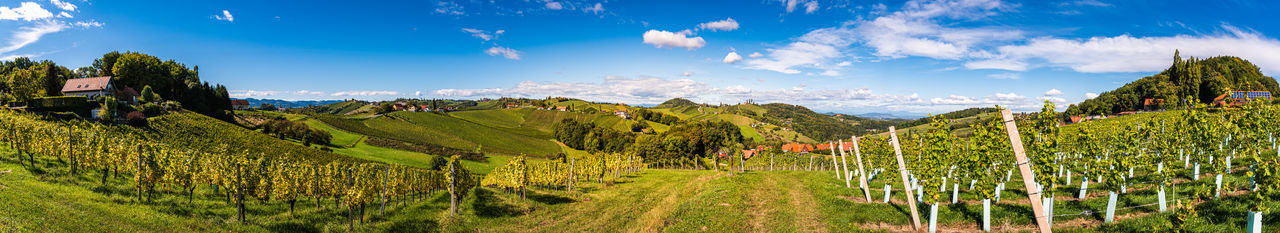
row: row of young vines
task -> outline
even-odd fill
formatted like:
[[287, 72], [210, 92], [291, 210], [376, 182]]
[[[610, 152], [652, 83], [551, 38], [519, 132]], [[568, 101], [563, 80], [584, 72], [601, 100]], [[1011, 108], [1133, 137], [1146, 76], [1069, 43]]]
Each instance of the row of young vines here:
[[602, 183], [614, 181], [624, 176], [640, 172], [647, 167], [642, 158], [617, 154], [592, 154], [583, 156], [567, 156], [562, 160], [538, 161], [530, 164], [524, 156], [516, 157], [509, 161], [506, 165], [496, 168], [484, 177], [480, 184], [483, 186], [513, 191], [519, 190], [522, 197], [526, 188], [535, 187], [549, 189], [565, 189], [572, 192], [575, 182], [593, 182]]
[[[457, 200], [478, 183], [476, 176], [461, 168], [455, 155], [443, 171], [414, 168], [405, 166], [348, 160], [316, 161], [284, 154], [227, 150], [228, 146], [212, 147], [165, 144], [147, 139], [132, 129], [80, 121], [47, 121], [36, 115], [0, 108], [0, 141], [18, 151], [16, 160], [26, 166], [36, 167], [36, 155], [53, 157], [70, 168], [70, 176], [91, 170], [101, 174], [101, 184], [106, 184], [109, 177], [132, 176], [138, 201], [150, 201], [156, 195], [167, 193], [187, 196], [189, 204], [194, 197], [197, 186], [213, 187], [218, 194], [226, 197], [227, 202], [238, 206], [240, 221], [244, 221], [244, 201], [249, 198], [263, 201], [278, 200], [288, 202], [292, 212], [295, 202], [305, 199], [318, 200], [330, 198], [348, 208], [348, 221], [354, 221], [353, 213], [358, 210], [362, 217], [365, 206], [381, 204], [384, 208], [388, 200], [405, 199], [416, 195], [443, 190], [453, 191]], [[189, 135], [166, 135], [172, 137], [192, 137]], [[184, 141], [171, 139], [165, 141]]]
[[[1212, 198], [1199, 195], [1205, 201], [1213, 201], [1225, 195], [1222, 176], [1236, 174], [1248, 177], [1247, 194], [1251, 198], [1248, 229], [1254, 233], [1261, 229], [1261, 215], [1280, 186], [1280, 153], [1276, 153], [1276, 137], [1271, 133], [1280, 130], [1280, 107], [1268, 105], [1250, 105], [1235, 109], [1211, 108], [1204, 106], [1158, 114], [1165, 117], [1130, 117], [1061, 128], [1053, 103], [1047, 103], [1041, 112], [1017, 117], [1018, 134], [1026, 151], [1031, 169], [1034, 186], [1026, 192], [1042, 194], [1045, 213], [1041, 221], [1052, 224], [1055, 195], [1068, 192], [1062, 189], [1072, 186], [1076, 202], [1088, 199], [1091, 182], [1095, 191], [1105, 191], [1108, 201], [1104, 221], [1110, 224], [1115, 218], [1117, 196], [1127, 194], [1130, 188], [1141, 185], [1157, 190], [1159, 211], [1166, 212], [1169, 198], [1181, 201], [1176, 195], [1176, 184], [1197, 180], [1210, 175], [1216, 181]], [[1007, 183], [1013, 179], [1017, 164], [1004, 123], [1000, 118], [984, 119], [973, 125], [972, 137], [953, 137], [949, 120], [934, 116], [931, 130], [921, 135], [906, 135], [897, 142], [907, 170], [899, 171], [893, 140], [889, 137], [856, 138], [857, 148], [839, 154], [860, 157], [858, 161], [849, 160], [837, 175], [849, 181], [857, 178], [884, 183], [884, 202], [888, 203], [893, 184], [903, 184], [897, 173], [905, 172], [913, 201], [930, 206], [930, 231], [934, 230], [936, 210], [944, 195], [950, 196], [950, 203], [957, 203], [962, 185], [982, 199], [984, 211], [982, 229], [990, 231], [990, 204], [999, 201]], [[848, 167], [855, 163], [864, 166], [866, 175]], [[1184, 227], [1175, 222], [1163, 230], [1178, 231]], [[867, 201], [871, 202], [869, 187], [863, 187]], [[1187, 204], [1177, 204], [1182, 208], [1192, 208]], [[1173, 190], [1170, 197], [1165, 190]]]

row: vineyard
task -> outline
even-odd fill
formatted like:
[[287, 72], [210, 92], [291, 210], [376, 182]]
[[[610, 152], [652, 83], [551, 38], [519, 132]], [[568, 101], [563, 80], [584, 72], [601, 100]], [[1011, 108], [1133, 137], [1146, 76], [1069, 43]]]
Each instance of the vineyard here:
[[[1070, 134], [1060, 127], [1053, 106], [1048, 104], [1043, 112], [1016, 117], [1017, 130], [1011, 132], [1005, 126], [1016, 122], [988, 119], [973, 126], [973, 137], [953, 138], [945, 119], [934, 118], [932, 130], [920, 135], [856, 138], [835, 144], [853, 144], [852, 148], [834, 154], [829, 161], [841, 162], [836, 177], [844, 180], [843, 186], [862, 189], [852, 199], [867, 203], [895, 203], [890, 192], [908, 187], [905, 203], [912, 205], [910, 228], [932, 231], [938, 231], [939, 205], [963, 204], [967, 200], [981, 200], [981, 230], [992, 230], [992, 205], [1003, 200], [1029, 204], [1035, 213], [1025, 218], [1047, 230], [1057, 218], [1078, 225], [1082, 216], [1097, 216], [1105, 225], [1117, 221], [1119, 211], [1127, 210], [1127, 216], [1142, 215], [1145, 208], [1155, 208], [1155, 212], [1173, 211], [1170, 223], [1149, 230], [1173, 232], [1201, 229], [1209, 224], [1184, 222], [1196, 215], [1196, 210], [1226, 198], [1247, 198], [1248, 209], [1229, 217], [1246, 220], [1247, 224], [1218, 226], [1257, 232], [1263, 229], [1262, 213], [1277, 205], [1270, 199], [1277, 196], [1280, 155], [1276, 151], [1276, 139], [1271, 133], [1280, 127], [1280, 108], [1260, 105], [1228, 110], [1197, 107], [1162, 114], [1159, 118], [1127, 118], [1137, 120], [1093, 122], [1068, 127]], [[1105, 208], [1090, 208], [1097, 198], [1105, 200]], [[764, 168], [765, 160], [747, 163], [757, 169]], [[1026, 154], [1026, 162], [1015, 159], [1015, 151]], [[794, 164], [790, 156], [783, 156], [784, 164]], [[921, 223], [920, 215], [927, 216], [927, 223]], [[1197, 182], [1202, 179], [1212, 179], [1211, 183]], [[1009, 145], [1022, 141], [1020, 148]], [[1021, 179], [1026, 185], [1015, 185]], [[1194, 182], [1200, 186], [1187, 187]]]
[[[109, 178], [131, 177], [137, 202], [149, 203], [159, 194], [185, 195], [190, 203], [198, 187], [209, 187], [239, 209], [238, 220], [245, 221], [245, 200], [269, 201], [274, 200], [288, 202], [291, 211], [298, 200], [332, 199], [347, 210], [346, 218], [354, 225], [356, 211], [363, 217], [365, 208], [374, 204], [385, 208], [387, 202], [444, 190], [450, 192], [454, 202], [466, 196], [468, 190], [478, 183], [478, 178], [460, 167], [457, 156], [451, 159], [446, 169], [440, 171], [419, 169], [396, 165], [363, 162], [341, 157], [317, 157], [320, 153], [305, 153], [312, 149], [271, 151], [263, 148], [287, 148], [242, 143], [255, 140], [232, 136], [245, 134], [218, 134], [217, 125], [195, 126], [200, 131], [168, 135], [174, 137], [149, 139], [147, 133], [119, 126], [108, 126], [78, 121], [53, 122], [41, 119], [35, 115], [0, 109], [1, 129], [0, 142], [17, 151], [14, 161], [36, 170], [38, 156], [52, 157], [69, 168], [69, 176], [92, 172], [99, 173], [102, 185], [106, 185]], [[182, 124], [199, 123], [188, 116], [176, 115], [174, 119], [161, 120], [156, 129], [165, 130], [164, 124]], [[265, 144], [271, 140], [256, 140]]]

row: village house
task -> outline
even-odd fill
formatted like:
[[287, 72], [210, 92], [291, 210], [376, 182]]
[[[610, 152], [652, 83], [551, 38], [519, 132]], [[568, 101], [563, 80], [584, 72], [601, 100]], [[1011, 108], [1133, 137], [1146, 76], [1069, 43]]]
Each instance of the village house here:
[[1164, 103], [1165, 103], [1165, 99], [1144, 99], [1143, 103], [1145, 112], [1146, 111], [1154, 111], [1159, 110]]
[[1270, 100], [1272, 97], [1270, 91], [1229, 91], [1213, 99], [1213, 103], [1218, 106], [1223, 107], [1244, 105], [1255, 99], [1263, 99]]
[[250, 104], [248, 100], [238, 99], [234, 99], [236, 100], [231, 100], [231, 105], [232, 103], [233, 110], [249, 110], [250, 108]]
[[568, 109], [568, 107], [566, 106], [557, 106], [554, 108], [558, 111], [567, 111]]
[[114, 94], [115, 88], [112, 81], [112, 77], [108, 76], [104, 76], [102, 77], [84, 78], [74, 79], [70, 79], [66, 81], [64, 86], [61, 90], [64, 96], [83, 96], [90, 99], [102, 96], [110, 96]]
[[630, 118], [627, 113], [627, 110], [625, 109], [618, 109], [613, 112], [613, 114], [620, 117], [621, 118], [626, 119], [630, 119]]
[[132, 88], [128, 87], [117, 87], [110, 76], [105, 76], [101, 77], [70, 79], [66, 81], [61, 91], [64, 96], [82, 96], [88, 99], [93, 99], [98, 97], [109, 96], [116, 98], [119, 102], [131, 104], [136, 103], [139, 96], [138, 92]]

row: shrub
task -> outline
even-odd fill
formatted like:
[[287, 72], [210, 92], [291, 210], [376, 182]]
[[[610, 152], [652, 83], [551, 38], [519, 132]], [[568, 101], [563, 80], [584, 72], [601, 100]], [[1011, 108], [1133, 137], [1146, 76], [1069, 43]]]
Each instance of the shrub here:
[[60, 109], [81, 108], [85, 108], [89, 107], [87, 98], [82, 96], [58, 96], [56, 97], [44, 97], [32, 99], [29, 104], [29, 107], [34, 108], [48, 108], [52, 109], [55, 108]]
[[162, 115], [165, 111], [161, 106], [155, 103], [146, 103], [141, 106], [142, 108], [142, 112], [147, 116], [152, 116], [150, 117], [158, 116]]
[[126, 114], [126, 119], [129, 125], [137, 127], [146, 127], [148, 123], [146, 115], [141, 112], [137, 111], [133, 111]]
[[178, 111], [182, 110], [182, 106], [180, 102], [174, 101], [166, 101], [161, 104], [162, 109], [163, 108], [167, 111]]

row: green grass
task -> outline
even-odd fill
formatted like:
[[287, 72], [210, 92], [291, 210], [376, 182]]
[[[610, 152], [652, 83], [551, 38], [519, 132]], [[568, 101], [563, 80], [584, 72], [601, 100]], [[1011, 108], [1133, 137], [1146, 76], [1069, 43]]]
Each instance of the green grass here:
[[[0, 175], [0, 202], [5, 208], [0, 214], [0, 232], [282, 232], [347, 232], [346, 207], [335, 208], [332, 198], [321, 200], [299, 200], [295, 207], [296, 217], [291, 217], [288, 203], [277, 200], [267, 201], [245, 200], [247, 224], [236, 222], [236, 208], [227, 202], [223, 194], [207, 186], [198, 187], [190, 205], [186, 193], [177, 193], [164, 187], [149, 201], [139, 201], [133, 185], [132, 175], [122, 173], [120, 178], [109, 176], [105, 184], [100, 183], [101, 173], [96, 170], [81, 170], [77, 176], [71, 176], [67, 166], [51, 158], [37, 156], [37, 168], [17, 164], [13, 159], [16, 153], [6, 147], [0, 150], [0, 171], [11, 171]], [[419, 201], [391, 202], [387, 207], [387, 216], [380, 216], [376, 206], [369, 206], [365, 213], [367, 223], [357, 223], [355, 230], [362, 232], [440, 232], [439, 217], [448, 207], [447, 193], [438, 192], [424, 197]]]
[[532, 137], [474, 123], [460, 119], [432, 113], [395, 112], [387, 116], [368, 119], [359, 119], [328, 117], [319, 118], [326, 123], [341, 129], [366, 135], [422, 144], [434, 144], [462, 150], [475, 150], [480, 144], [485, 146], [481, 149], [488, 153], [494, 153], [510, 155], [524, 154], [538, 156], [546, 155], [559, 151], [555, 144], [541, 138]]
[[326, 131], [332, 136], [330, 144], [341, 147], [351, 147], [365, 136], [341, 130], [326, 124], [318, 120], [308, 118], [301, 121], [310, 127]]

